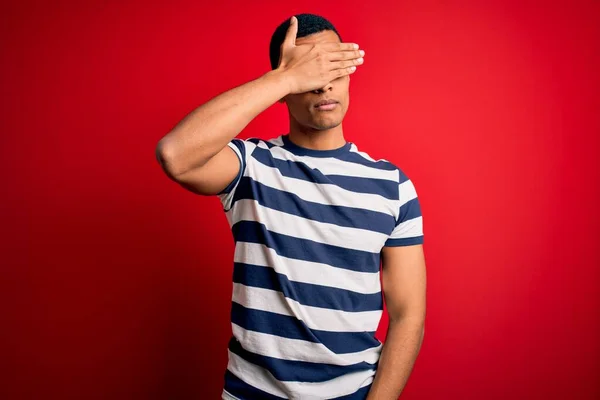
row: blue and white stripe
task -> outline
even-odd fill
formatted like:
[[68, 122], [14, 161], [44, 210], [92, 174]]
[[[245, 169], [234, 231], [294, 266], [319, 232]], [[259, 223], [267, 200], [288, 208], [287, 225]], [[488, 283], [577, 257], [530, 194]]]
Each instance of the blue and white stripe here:
[[235, 240], [231, 319], [233, 336], [229, 345], [229, 357], [223, 399], [284, 399], [291, 398], [314, 399], [364, 399], [374, 378], [382, 345], [374, 335], [382, 315], [383, 303], [380, 281], [380, 256], [382, 247], [419, 244], [423, 241], [421, 210], [414, 186], [402, 171], [386, 160], [374, 160], [351, 143], [338, 150], [322, 152], [298, 148], [284, 135], [269, 141], [234, 139], [229, 145], [240, 159], [240, 172], [231, 184], [219, 195]]

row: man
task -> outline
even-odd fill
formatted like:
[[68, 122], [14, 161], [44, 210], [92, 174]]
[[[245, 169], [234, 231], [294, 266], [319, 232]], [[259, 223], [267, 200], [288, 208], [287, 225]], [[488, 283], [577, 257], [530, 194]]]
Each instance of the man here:
[[[223, 399], [397, 399], [406, 383], [419, 350], [424, 332], [426, 279], [420, 207], [414, 186], [402, 171], [387, 160], [374, 160], [343, 138], [342, 121], [349, 104], [349, 76], [363, 63], [364, 52], [355, 44], [343, 43], [333, 24], [321, 17], [304, 13], [284, 22], [276, 29], [270, 44], [272, 70], [259, 78], [217, 96], [185, 117], [157, 146], [157, 157], [167, 175], [184, 187], [200, 195], [219, 195], [235, 238], [233, 290], [231, 315], [233, 335], [230, 341]], [[269, 140], [235, 138], [248, 123], [276, 101], [286, 102], [290, 118], [289, 133]], [[374, 335], [383, 311], [381, 280], [390, 320], [385, 346]]]

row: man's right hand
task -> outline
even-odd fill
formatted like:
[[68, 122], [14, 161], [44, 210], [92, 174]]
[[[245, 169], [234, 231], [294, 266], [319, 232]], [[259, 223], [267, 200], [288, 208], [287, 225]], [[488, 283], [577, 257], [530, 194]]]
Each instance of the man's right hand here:
[[358, 65], [362, 64], [362, 55], [357, 45], [350, 43], [322, 43], [311, 45], [296, 45], [298, 22], [294, 17], [281, 48], [281, 58], [278, 68], [256, 79], [222, 93], [195, 109], [183, 119], [166, 135], [157, 143], [156, 154], [162, 168], [170, 178], [192, 192], [203, 195], [214, 195], [219, 193], [236, 178], [243, 164], [228, 143], [235, 137], [260, 113], [287, 95], [308, 92], [325, 87], [329, 82], [353, 73]]
[[349, 43], [323, 43], [307, 45], [296, 45], [295, 42], [298, 29], [298, 20], [293, 16], [281, 47], [280, 63], [277, 69], [283, 71], [288, 79], [290, 94], [297, 94], [319, 89], [336, 79], [354, 73], [357, 65], [363, 64], [364, 51], [360, 50], [357, 44]]

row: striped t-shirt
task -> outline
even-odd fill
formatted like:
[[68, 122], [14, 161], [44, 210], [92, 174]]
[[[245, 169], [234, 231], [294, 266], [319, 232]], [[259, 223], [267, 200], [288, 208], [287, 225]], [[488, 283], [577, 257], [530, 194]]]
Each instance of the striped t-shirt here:
[[322, 151], [304, 148], [292, 143], [287, 134], [267, 141], [258, 139], [234, 139], [228, 144], [239, 157], [241, 167], [238, 175], [219, 195], [234, 237], [235, 245], [231, 318], [233, 335], [228, 346], [228, 362], [222, 399], [365, 399], [373, 380], [383, 344], [374, 336], [382, 314], [383, 301], [380, 282], [380, 254], [383, 246], [403, 246], [423, 243], [422, 217], [414, 185], [400, 169], [388, 161], [372, 159], [350, 142], [338, 149]]

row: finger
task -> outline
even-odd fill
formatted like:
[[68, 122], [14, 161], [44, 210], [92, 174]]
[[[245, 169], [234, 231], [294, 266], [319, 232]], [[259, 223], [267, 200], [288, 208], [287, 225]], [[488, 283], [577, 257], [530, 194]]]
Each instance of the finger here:
[[350, 67], [333, 70], [330, 75], [332, 81], [333, 80], [344, 76], [349, 75], [355, 72], [357, 68], [355, 67], [357, 66], [352, 66]]
[[285, 39], [284, 40], [282, 44], [282, 48], [290, 48], [295, 46], [295, 42], [298, 29], [297, 17], [293, 16], [292, 16], [290, 20], [290, 24], [286, 33]]
[[357, 50], [359, 49], [359, 45], [354, 43], [348, 43], [330, 42], [328, 43], [324, 43], [321, 45], [325, 50], [330, 51], [348, 51]]
[[364, 57], [365, 53], [364, 50], [354, 50], [350, 51], [339, 51], [331, 52], [327, 59], [330, 61], [340, 61], [356, 59]]
[[358, 58], [358, 59], [343, 61], [331, 62], [330, 66], [332, 70], [342, 69], [346, 69], [350, 67], [355, 67], [359, 65], [363, 64], [364, 60], [363, 58]]

